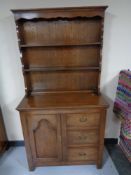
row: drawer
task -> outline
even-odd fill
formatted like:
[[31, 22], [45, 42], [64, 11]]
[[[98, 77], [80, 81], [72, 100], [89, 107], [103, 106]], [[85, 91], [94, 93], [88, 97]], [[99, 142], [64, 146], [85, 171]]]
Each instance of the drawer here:
[[97, 156], [97, 148], [69, 148], [68, 151], [67, 155], [67, 159], [70, 161], [77, 161], [86, 160], [84, 161], [89, 160], [96, 160]]
[[89, 113], [73, 114], [66, 114], [67, 120], [66, 118], [67, 122], [67, 127], [80, 126], [82, 127], [87, 126], [98, 126], [100, 122], [100, 112], [89, 112]]
[[69, 145], [78, 144], [85, 144], [94, 143], [94, 144], [98, 143], [98, 138], [99, 138], [98, 134], [98, 130], [89, 130], [73, 131], [67, 130], [67, 142]]

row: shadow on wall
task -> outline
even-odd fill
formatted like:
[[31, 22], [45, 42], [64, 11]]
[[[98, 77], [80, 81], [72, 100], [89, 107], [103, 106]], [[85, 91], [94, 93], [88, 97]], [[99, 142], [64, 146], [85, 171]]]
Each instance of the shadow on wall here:
[[15, 110], [20, 101], [24, 95], [24, 83], [22, 74], [22, 70], [20, 58], [19, 49], [18, 50], [16, 31], [13, 15], [6, 18], [0, 20], [0, 31], [1, 35], [0, 48], [1, 57], [0, 55], [0, 89], [1, 105], [5, 123], [6, 131], [7, 129], [7, 135], [10, 141], [11, 140], [18, 140], [20, 136], [22, 139], [22, 133], [20, 123], [19, 115], [17, 111]]
[[[16, 102], [15, 100], [13, 104], [13, 102], [6, 104], [5, 103], [2, 107], [2, 111], [4, 118], [5, 126], [6, 124], [6, 129], [9, 141], [10, 140], [19, 140], [19, 136], [21, 133], [21, 138], [22, 136], [21, 129], [21, 125], [20, 121], [19, 112], [16, 111]], [[19, 135], [16, 134], [18, 134], [19, 132]]]
[[105, 15], [104, 32], [102, 56], [102, 63], [101, 82], [101, 92], [102, 94], [105, 98], [109, 105], [107, 112], [106, 126], [105, 135], [106, 138], [116, 138], [119, 136], [120, 128], [120, 122], [115, 116], [113, 112], [113, 107], [116, 91], [116, 89], [118, 81], [118, 77], [119, 71], [118, 73], [116, 72], [117, 75], [115, 76], [111, 79], [111, 76], [113, 76], [113, 74], [111, 71], [113, 70], [114, 72], [114, 68], [112, 70], [110, 64], [112, 59], [110, 59], [112, 46], [111, 43], [112, 38], [111, 37], [111, 31], [113, 23], [116, 17], [115, 15], [108, 12], [106, 12]]
[[[108, 139], [108, 137], [113, 138], [119, 137], [120, 133], [120, 121], [115, 115], [113, 112], [114, 101], [115, 99], [116, 94], [116, 90], [118, 82], [118, 76], [119, 74], [112, 79], [112, 80], [107, 83], [106, 84], [102, 89], [102, 93], [105, 99], [109, 105], [109, 109], [107, 111], [106, 127], [106, 131], [105, 135]], [[107, 95], [108, 93], [112, 94], [114, 100]], [[107, 94], [107, 90], [108, 88], [108, 92]], [[107, 134], [110, 133], [110, 135]], [[111, 134], [112, 132], [112, 136]]]

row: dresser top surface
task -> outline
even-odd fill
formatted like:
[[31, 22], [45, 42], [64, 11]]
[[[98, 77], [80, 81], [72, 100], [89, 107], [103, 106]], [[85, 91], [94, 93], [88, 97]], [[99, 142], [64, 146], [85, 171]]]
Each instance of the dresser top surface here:
[[22, 111], [30, 110], [49, 109], [56, 109], [73, 108], [77, 108], [94, 107], [103, 107], [107, 108], [108, 106], [108, 105], [102, 96], [98, 96], [94, 94], [89, 94], [86, 92], [71, 92], [69, 93], [45, 93], [41, 95], [33, 95], [28, 97], [24, 97], [24, 98], [17, 108], [17, 110]]
[[48, 19], [49, 18], [68, 17], [66, 18], [70, 17], [69, 18], [78, 16], [85, 17], [97, 16], [97, 15], [102, 17], [104, 16], [104, 12], [108, 6], [87, 6], [82, 7], [68, 7], [50, 8], [45, 8], [27, 9], [12, 9], [11, 11], [14, 13], [16, 21], [22, 18], [25, 19], [42, 18]]
[[101, 9], [106, 10], [104, 9], [108, 8], [108, 6], [81, 6], [77, 7], [59, 7], [45, 8], [32, 8], [28, 9], [30, 8], [24, 9], [13, 9], [10, 11], [14, 12], [18, 12], [33, 11], [37, 11], [35, 10], [39, 11], [48, 10], [46, 11], [53, 10], [59, 10], [57, 11], [65, 10], [63, 11], [68, 10], [79, 10], [83, 9], [81, 10], [86, 9]]

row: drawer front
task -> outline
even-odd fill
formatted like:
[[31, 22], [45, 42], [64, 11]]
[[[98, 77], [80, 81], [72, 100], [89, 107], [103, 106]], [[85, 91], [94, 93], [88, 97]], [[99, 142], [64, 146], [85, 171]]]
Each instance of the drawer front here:
[[84, 160], [82, 161], [86, 160], [84, 161], [89, 160], [96, 160], [97, 156], [97, 149], [95, 148], [69, 148], [68, 151], [67, 156], [67, 160], [72, 161], [81, 161]]
[[67, 119], [66, 118], [67, 122], [67, 127], [72, 127], [76, 126], [74, 127], [79, 126], [83, 127], [86, 126], [84, 127], [89, 126], [98, 126], [100, 122], [100, 112], [89, 112], [89, 113], [73, 114], [68, 114], [66, 115]]
[[99, 138], [98, 134], [98, 130], [89, 130], [73, 131], [67, 130], [67, 143], [68, 145], [79, 144], [91, 144], [89, 143], [93, 144], [97, 144], [98, 142], [98, 138]]

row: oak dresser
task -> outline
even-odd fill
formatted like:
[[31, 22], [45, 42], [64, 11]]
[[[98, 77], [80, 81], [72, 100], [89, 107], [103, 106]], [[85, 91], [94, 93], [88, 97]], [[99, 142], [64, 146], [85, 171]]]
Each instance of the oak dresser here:
[[20, 112], [20, 116], [22, 125], [29, 167], [30, 171], [31, 170], [38, 166], [55, 165], [69, 165], [92, 164], [96, 164], [98, 168], [102, 168], [102, 159], [104, 143], [104, 136], [107, 104], [100, 93], [99, 87], [100, 81], [101, 66], [103, 38], [103, 31], [104, 15], [106, 6], [98, 6], [96, 7], [81, 7], [59, 8], [35, 9], [22, 9], [12, 10], [14, 14], [15, 18], [19, 46], [21, 54], [21, 59], [23, 70], [23, 74], [25, 82], [25, 96], [17, 108]]

